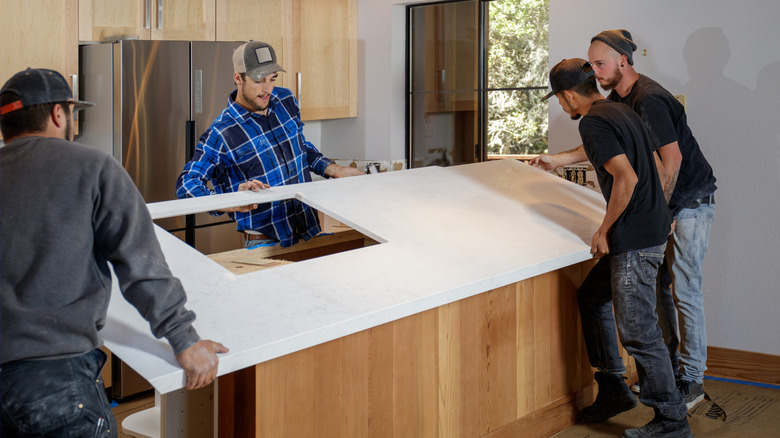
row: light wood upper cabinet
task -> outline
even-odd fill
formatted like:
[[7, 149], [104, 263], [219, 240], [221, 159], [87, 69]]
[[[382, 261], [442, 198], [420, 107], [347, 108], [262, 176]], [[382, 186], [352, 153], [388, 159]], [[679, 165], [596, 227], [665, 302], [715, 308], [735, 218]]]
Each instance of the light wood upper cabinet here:
[[147, 39], [151, 38], [151, 2], [157, 0], [79, 0], [79, 40], [84, 41], [105, 41], [111, 39], [128, 38]]
[[16, 1], [3, 2], [3, 16], [8, 18], [3, 23], [4, 40], [0, 52], [0, 87], [14, 74], [29, 67], [34, 68], [48, 68], [60, 72], [73, 87], [78, 71], [78, 30], [75, 24], [78, 18], [78, 0], [63, 0], [53, 2], [49, 0], [20, 0]]
[[129, 38], [164, 40], [190, 40], [211, 41], [215, 40], [215, 0], [79, 0], [79, 40], [84, 41], [104, 41], [108, 39]]
[[294, 88], [295, 82], [285, 55], [292, 52], [291, 23], [291, 4], [289, 0], [217, 0], [216, 7], [216, 37], [218, 41], [262, 41], [270, 44], [275, 50], [278, 62], [288, 73], [282, 73], [277, 80], [276, 85], [288, 88]]
[[293, 46], [289, 61], [288, 75], [296, 75], [296, 86], [294, 90], [301, 104], [303, 120], [310, 120], [352, 117], [357, 117], [357, 0], [292, 0]]
[[122, 37], [129, 38], [171, 40], [266, 41], [274, 47], [280, 64], [288, 73], [280, 75], [277, 85], [292, 89], [301, 104], [302, 120], [316, 120], [351, 117], [357, 117], [357, 0], [78, 0], [79, 34], [80, 41], [100, 41]]
[[351, 117], [357, 117], [357, 0], [217, 0], [217, 40], [256, 40], [268, 42], [274, 47], [279, 63], [287, 71], [279, 77], [278, 85], [291, 89], [299, 100], [303, 120], [318, 120]]

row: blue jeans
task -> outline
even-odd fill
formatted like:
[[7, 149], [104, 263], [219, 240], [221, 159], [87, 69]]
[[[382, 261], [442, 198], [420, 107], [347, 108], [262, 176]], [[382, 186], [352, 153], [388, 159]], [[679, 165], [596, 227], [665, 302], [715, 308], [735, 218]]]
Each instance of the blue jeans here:
[[3, 364], [1, 372], [2, 404], [2, 420], [1, 433], [4, 438], [19, 437], [118, 437], [117, 425], [104, 389], [101, 371], [106, 361], [106, 355], [98, 348], [84, 355], [63, 359], [19, 361]]
[[[698, 208], [682, 209], [676, 216], [676, 226], [666, 250], [666, 262], [659, 273], [658, 304], [659, 324], [666, 340], [673, 362], [678, 361], [680, 366], [674, 369], [681, 379], [702, 383], [706, 368], [707, 346], [705, 318], [703, 305], [702, 280], [702, 266], [708, 245], [711, 226], [714, 218], [714, 204], [702, 204]], [[680, 348], [678, 354], [677, 349], [678, 343]]]
[[640, 383], [640, 401], [662, 416], [674, 420], [682, 419], [688, 412], [676, 385], [668, 350], [664, 343], [655, 311], [656, 303], [656, 283], [659, 267], [664, 258], [665, 244], [653, 247], [610, 255], [600, 260], [588, 275], [578, 291], [578, 298], [585, 341], [591, 365], [604, 372], [621, 373], [625, 371], [615, 338], [615, 327], [625, 349], [636, 361]]

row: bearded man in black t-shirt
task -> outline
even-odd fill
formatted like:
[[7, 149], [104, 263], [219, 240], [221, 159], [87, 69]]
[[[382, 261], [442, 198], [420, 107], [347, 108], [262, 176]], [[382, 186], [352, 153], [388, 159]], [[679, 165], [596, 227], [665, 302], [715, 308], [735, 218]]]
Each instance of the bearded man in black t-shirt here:
[[592, 66], [584, 59], [575, 58], [561, 61], [550, 72], [551, 91], [544, 99], [555, 95], [564, 111], [574, 120], [580, 119], [579, 130], [583, 144], [572, 150], [554, 155], [542, 155], [530, 163], [548, 170], [564, 165], [587, 160], [593, 164], [607, 205], [606, 214], [591, 243], [591, 252], [599, 261], [590, 272], [578, 291], [583, 331], [591, 365], [599, 370], [595, 376], [600, 388], [596, 403], [582, 412], [585, 419], [604, 416], [603, 406], [622, 411], [635, 407], [637, 401], [621, 377], [625, 370], [622, 361], [604, 353], [604, 346], [617, 341], [613, 338], [616, 328], [623, 346], [635, 359], [639, 373], [642, 403], [654, 409], [655, 417], [651, 422], [639, 428], [625, 430], [623, 437], [691, 437], [684, 400], [677, 389], [671, 363], [655, 313], [656, 280], [658, 269], [663, 260], [666, 241], [671, 229], [672, 217], [665, 200], [662, 183], [656, 168], [650, 135], [640, 117], [629, 106], [604, 99], [598, 91]]
[[711, 226], [714, 218], [714, 193], [717, 187], [713, 171], [700, 148], [688, 125], [685, 108], [672, 94], [652, 79], [635, 71], [632, 56], [637, 47], [629, 30], [619, 29], [604, 31], [593, 37], [588, 52], [597, 80], [605, 90], [611, 90], [607, 99], [628, 104], [642, 119], [648, 128], [661, 163], [658, 167], [663, 179], [665, 196], [677, 224], [667, 246], [665, 261], [659, 269], [657, 314], [677, 378], [677, 385], [689, 409], [704, 399], [703, 378], [706, 369], [707, 343], [702, 287], [703, 280], [702, 267], [708, 245]]

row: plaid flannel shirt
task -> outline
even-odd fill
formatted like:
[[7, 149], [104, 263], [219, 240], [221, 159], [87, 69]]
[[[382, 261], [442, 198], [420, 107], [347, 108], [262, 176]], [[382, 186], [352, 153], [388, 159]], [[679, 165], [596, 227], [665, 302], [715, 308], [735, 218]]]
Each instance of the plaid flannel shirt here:
[[[192, 158], [185, 166], [177, 181], [176, 194], [178, 198], [201, 196], [237, 191], [239, 184], [255, 179], [274, 186], [311, 182], [310, 171], [323, 176], [325, 169], [332, 161], [323, 156], [303, 135], [298, 104], [290, 90], [275, 86], [270, 99], [267, 116], [252, 113], [235, 103], [236, 91], [230, 94], [227, 107], [200, 138]], [[228, 213], [237, 223], [237, 231], [254, 230], [279, 240], [282, 246], [290, 246], [302, 239], [307, 240], [319, 233], [320, 229], [316, 211], [297, 200], [291, 199], [260, 205], [249, 213]], [[213, 190], [207, 185], [212, 182]], [[222, 213], [210, 212], [216, 216]]]

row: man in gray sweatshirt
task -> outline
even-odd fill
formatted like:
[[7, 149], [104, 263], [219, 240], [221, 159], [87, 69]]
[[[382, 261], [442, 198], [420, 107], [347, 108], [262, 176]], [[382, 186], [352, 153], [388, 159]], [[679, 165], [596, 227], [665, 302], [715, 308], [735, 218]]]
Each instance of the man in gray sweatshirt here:
[[192, 325], [196, 315], [184, 307], [187, 298], [179, 280], [168, 269], [144, 201], [123, 168], [111, 157], [95, 149], [74, 143], [71, 113], [91, 104], [74, 100], [67, 82], [56, 70], [26, 69], [9, 79], [0, 91], [0, 130], [6, 143], [0, 150], [0, 293], [2, 422], [1, 436], [117, 436], [117, 426], [103, 387], [101, 371], [106, 359], [98, 331], [104, 326], [111, 292], [110, 263], [118, 279], [123, 296], [138, 309], [157, 338], [166, 337], [187, 376], [186, 389], [195, 389], [210, 384], [217, 375], [218, 353], [228, 352], [220, 343], [200, 339]]

